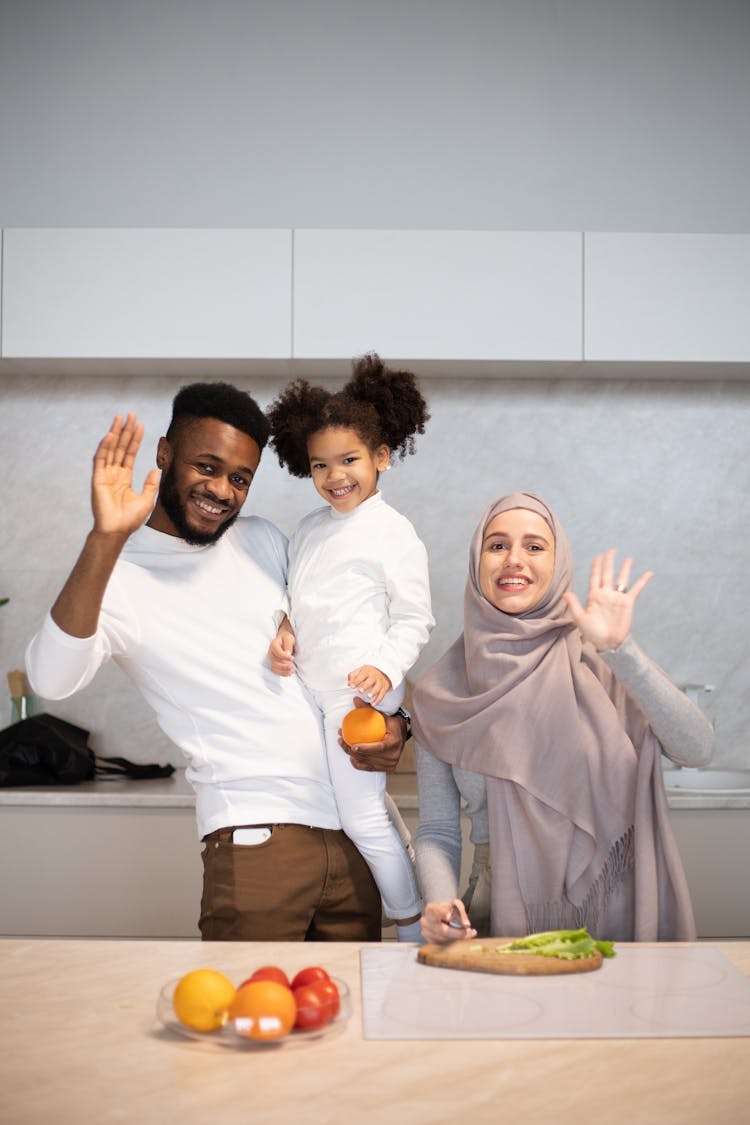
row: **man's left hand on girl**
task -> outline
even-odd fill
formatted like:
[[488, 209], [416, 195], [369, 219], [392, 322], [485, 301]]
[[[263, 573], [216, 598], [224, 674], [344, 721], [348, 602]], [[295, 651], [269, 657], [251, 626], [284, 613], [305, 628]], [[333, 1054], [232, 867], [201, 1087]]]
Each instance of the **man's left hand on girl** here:
[[[386, 735], [382, 741], [361, 746], [351, 747], [340, 735], [339, 744], [348, 755], [354, 768], [366, 772], [393, 772], [398, 766], [405, 743], [407, 728], [405, 719], [399, 714], [383, 715], [386, 723]], [[370, 706], [368, 702], [359, 697], [354, 698], [354, 707]]]

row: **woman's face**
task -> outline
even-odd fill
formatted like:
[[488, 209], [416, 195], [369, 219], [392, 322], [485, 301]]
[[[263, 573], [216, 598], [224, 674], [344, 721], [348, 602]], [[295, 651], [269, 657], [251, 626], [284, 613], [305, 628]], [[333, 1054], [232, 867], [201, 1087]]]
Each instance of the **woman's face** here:
[[526, 509], [510, 509], [494, 517], [485, 530], [479, 566], [479, 583], [482, 594], [493, 605], [504, 613], [518, 615], [530, 611], [540, 603], [548, 591], [553, 577], [555, 557], [555, 544], [551, 529], [543, 517]]

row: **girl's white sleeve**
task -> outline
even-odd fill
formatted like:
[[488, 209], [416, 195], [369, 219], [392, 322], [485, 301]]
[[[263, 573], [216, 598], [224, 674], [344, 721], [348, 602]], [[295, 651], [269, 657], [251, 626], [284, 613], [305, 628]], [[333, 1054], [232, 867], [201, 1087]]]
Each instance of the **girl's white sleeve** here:
[[432, 615], [427, 554], [423, 543], [414, 534], [414, 540], [394, 564], [387, 578], [388, 610], [390, 623], [384, 638], [362, 663], [370, 663], [388, 676], [394, 688], [398, 686], [416, 662], [428, 639], [435, 622]]

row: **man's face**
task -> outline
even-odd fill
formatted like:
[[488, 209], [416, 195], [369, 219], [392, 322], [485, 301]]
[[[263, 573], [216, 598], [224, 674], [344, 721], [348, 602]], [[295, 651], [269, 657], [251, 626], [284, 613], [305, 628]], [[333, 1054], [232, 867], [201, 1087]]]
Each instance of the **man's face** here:
[[260, 460], [260, 449], [252, 438], [228, 424], [211, 417], [185, 422], [172, 442], [160, 438], [156, 462], [162, 470], [158, 499], [148, 525], [156, 530], [179, 537], [193, 545], [205, 545], [217, 541], [238, 517]]

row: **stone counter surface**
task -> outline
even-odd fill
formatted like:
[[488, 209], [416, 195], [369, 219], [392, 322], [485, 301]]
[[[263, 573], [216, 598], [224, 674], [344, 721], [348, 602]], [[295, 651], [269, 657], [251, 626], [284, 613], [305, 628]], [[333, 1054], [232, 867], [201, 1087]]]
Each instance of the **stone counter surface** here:
[[[226, 1125], [287, 1125], [304, 1122], [308, 1125], [375, 1125], [398, 1120], [414, 1125], [486, 1125], [517, 1121], [527, 1125], [573, 1122], [577, 1125], [733, 1125], [746, 1120], [750, 1096], [747, 1038], [376, 1041], [362, 1037], [359, 945], [248, 944], [159, 941], [8, 940], [0, 941], [0, 1054], [3, 1075], [0, 1121], [9, 1125], [72, 1125], [77, 1122], [201, 1125], [216, 1121]], [[282, 1046], [242, 1052], [183, 1039], [159, 1025], [154, 1011], [161, 986], [195, 967], [215, 967], [237, 980], [263, 964], [276, 963], [290, 973], [316, 961], [350, 985], [353, 1015], [341, 1034], [297, 1047]], [[750, 942], [714, 943], [744, 973], [750, 977]]]
[[195, 802], [193, 789], [185, 777], [184, 770], [178, 770], [168, 778], [162, 778], [138, 780], [117, 778], [92, 780], [71, 785], [0, 788], [0, 806], [74, 807], [165, 808], [194, 808]]
[[[177, 770], [171, 777], [145, 780], [119, 779], [99, 779], [70, 786], [39, 786], [24, 788], [0, 788], [0, 806], [27, 806], [153, 808], [194, 808], [194, 793], [182, 770]], [[667, 771], [665, 775], [668, 803], [673, 809], [750, 809], [750, 789], [704, 791], [698, 788], [676, 788], [671, 783], [676, 773]], [[388, 775], [388, 789], [401, 810], [416, 810], [418, 806], [416, 777], [414, 773], [398, 771]]]

